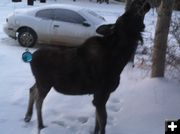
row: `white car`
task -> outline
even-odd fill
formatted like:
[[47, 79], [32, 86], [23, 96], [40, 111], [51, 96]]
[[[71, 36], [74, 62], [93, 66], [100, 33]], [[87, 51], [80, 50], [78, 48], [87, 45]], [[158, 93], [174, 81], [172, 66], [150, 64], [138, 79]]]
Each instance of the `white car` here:
[[94, 35], [99, 35], [96, 33], [96, 29], [101, 25], [107, 23], [105, 19], [101, 16], [90, 10], [82, 7], [75, 6], [69, 5], [58, 4], [54, 5], [50, 5], [46, 6], [36, 7], [25, 9], [20, 9], [15, 11], [7, 17], [6, 22], [4, 26], [4, 31], [6, 34], [14, 39], [18, 39], [18, 41], [21, 46], [30, 47], [34, 46], [36, 43], [43, 44], [56, 44], [70, 46], [75, 46], [79, 45], [85, 41], [88, 38]]

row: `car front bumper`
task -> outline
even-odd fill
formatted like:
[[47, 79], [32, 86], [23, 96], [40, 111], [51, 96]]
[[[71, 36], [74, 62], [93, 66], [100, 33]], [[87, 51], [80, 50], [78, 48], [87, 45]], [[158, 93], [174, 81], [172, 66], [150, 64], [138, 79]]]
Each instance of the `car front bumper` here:
[[4, 24], [3, 27], [3, 31], [10, 37], [14, 39], [16, 39], [16, 30], [14, 28], [10, 27], [6, 24]]

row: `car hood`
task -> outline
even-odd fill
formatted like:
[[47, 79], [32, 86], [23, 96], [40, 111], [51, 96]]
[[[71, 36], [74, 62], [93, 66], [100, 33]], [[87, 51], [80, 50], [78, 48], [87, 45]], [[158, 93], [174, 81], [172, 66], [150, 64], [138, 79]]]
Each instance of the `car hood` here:
[[29, 14], [27, 15], [34, 14], [35, 13], [35, 9], [34, 11], [35, 8], [31, 8], [33, 7], [29, 8], [16, 9], [14, 12], [15, 16], [17, 13], [17, 15], [22, 14]]

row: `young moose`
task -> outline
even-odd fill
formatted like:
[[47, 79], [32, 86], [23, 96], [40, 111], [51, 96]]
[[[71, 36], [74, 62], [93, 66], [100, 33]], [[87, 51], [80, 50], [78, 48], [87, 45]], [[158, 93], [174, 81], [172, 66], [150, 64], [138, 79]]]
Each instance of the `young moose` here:
[[144, 0], [134, 0], [134, 1], [128, 10], [121, 16], [117, 20], [115, 24], [112, 24], [100, 26], [96, 31], [104, 36], [101, 37], [97, 36], [87, 39], [84, 44], [78, 47], [74, 48], [65, 47], [51, 48], [43, 48], [38, 50], [33, 54], [33, 58], [30, 64], [31, 66], [32, 72], [35, 78], [36, 82], [31, 88], [30, 91], [29, 105], [24, 121], [28, 123], [31, 119], [33, 111], [33, 105], [36, 101], [38, 124], [39, 133], [44, 126], [41, 112], [43, 101], [48, 93], [52, 87], [58, 92], [68, 95], [76, 95], [93, 94], [94, 98], [92, 102], [96, 109], [96, 120], [94, 134], [105, 134], [105, 129], [107, 120], [106, 103], [111, 93], [116, 89], [119, 84], [120, 78], [120, 74], [127, 63], [130, 59], [132, 54], [136, 49], [139, 41], [143, 41], [141, 34], [145, 26], [143, 22], [145, 14], [149, 11], [150, 5]]

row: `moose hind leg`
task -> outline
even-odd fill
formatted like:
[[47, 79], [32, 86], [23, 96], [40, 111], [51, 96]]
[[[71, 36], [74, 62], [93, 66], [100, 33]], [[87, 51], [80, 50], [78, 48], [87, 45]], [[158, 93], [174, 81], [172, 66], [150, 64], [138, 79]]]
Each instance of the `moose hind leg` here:
[[33, 106], [35, 99], [36, 93], [37, 87], [36, 89], [36, 84], [34, 84], [30, 89], [29, 94], [29, 98], [28, 107], [24, 120], [25, 122], [29, 122], [31, 120], [33, 112]]
[[36, 107], [37, 111], [38, 125], [38, 129], [40, 133], [40, 130], [44, 128], [45, 127], [43, 123], [42, 112], [42, 108], [43, 102], [45, 98], [50, 90], [51, 87], [41, 88], [38, 87], [36, 99]]

